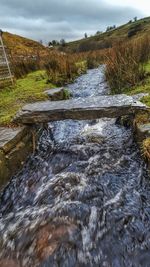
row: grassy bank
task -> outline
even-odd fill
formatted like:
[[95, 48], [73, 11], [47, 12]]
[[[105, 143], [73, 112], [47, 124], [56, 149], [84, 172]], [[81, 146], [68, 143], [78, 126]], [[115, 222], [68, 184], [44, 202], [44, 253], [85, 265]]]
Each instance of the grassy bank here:
[[64, 86], [62, 85], [67, 84], [74, 81], [75, 78], [85, 72], [86, 72], [87, 69], [86, 62], [80, 55], [76, 55], [68, 54], [67, 55], [62, 53], [62, 54], [54, 52], [53, 54], [52, 52], [49, 58], [48, 57], [44, 65], [48, 78], [49, 82], [51, 82], [59, 86]]
[[[42, 93], [46, 90], [44, 89], [59, 86], [63, 86], [68, 83], [74, 81], [75, 78], [83, 73], [85, 73], [87, 69], [87, 61], [84, 57], [71, 55], [61, 54], [54, 52], [48, 57], [43, 64], [46, 70], [39, 70], [32, 72], [28, 74], [23, 78], [17, 79], [14, 87], [6, 87], [0, 90], [0, 126], [12, 126], [11, 122], [16, 113], [21, 107], [27, 103], [30, 103], [47, 99], [46, 94]], [[65, 91], [66, 95], [63, 96], [68, 98], [68, 93], [69, 92]], [[21, 69], [18, 66], [17, 69]], [[20, 77], [21, 75], [17, 75]], [[27, 65], [24, 66], [27, 67]]]
[[46, 88], [55, 87], [55, 86], [51, 84], [47, 84], [47, 77], [45, 71], [37, 71], [27, 75], [24, 79], [19, 79], [16, 81], [16, 85], [12, 88], [4, 88], [4, 89], [0, 91], [0, 125], [10, 125], [11, 123], [12, 118], [14, 117], [16, 113], [24, 104], [29, 103], [36, 101], [46, 100], [47, 96], [42, 92], [44, 92]]
[[[130, 95], [142, 93], [150, 93], [150, 38], [145, 35], [144, 37], [137, 40], [132, 41], [118, 44], [111, 49], [109, 51], [106, 55], [106, 68], [105, 72], [106, 78], [113, 94], [119, 94], [124, 93]], [[141, 100], [150, 107], [150, 96], [146, 96]]]
[[145, 68], [145, 64], [149, 61], [150, 57], [150, 38], [146, 36], [143, 38], [141, 38], [135, 41], [132, 41], [124, 43], [120, 43], [115, 46], [111, 49], [109, 51], [106, 55], [106, 68], [105, 72], [106, 78], [108, 82], [113, 93], [121, 93], [123, 92], [125, 88], [131, 88], [139, 84], [146, 76]]
[[[133, 40], [129, 42], [124, 43], [122, 42], [117, 44], [111, 49], [106, 54], [106, 61], [105, 59], [106, 67], [105, 72], [106, 78], [111, 89], [112, 94], [120, 94], [124, 93], [130, 95], [142, 93], [150, 93], [150, 38], [146, 36], [137, 40]], [[150, 121], [149, 114], [146, 112], [145, 114], [141, 113], [136, 116], [136, 122], [141, 123], [146, 123]], [[144, 97], [141, 101], [150, 107], [150, 95]]]
[[[145, 78], [135, 86], [128, 88], [123, 90], [123, 93], [125, 93], [129, 95], [139, 94], [140, 93], [148, 93], [150, 94], [150, 61], [146, 64], [145, 64], [144, 68], [145, 72]], [[150, 96], [149, 94], [149, 96], [147, 96], [143, 97], [141, 101], [147, 105], [150, 106]]]
[[[142, 98], [141, 101], [142, 102], [148, 106], [150, 107], [150, 61], [146, 64], [145, 65], [145, 71], [146, 77], [140, 83], [133, 87], [132, 87], [129, 89], [124, 90], [124, 93], [131, 95], [142, 93], [148, 93], [149, 95]], [[140, 145], [142, 153], [142, 154], [146, 160], [147, 163], [150, 162], [150, 137], [146, 137]], [[135, 121], [136, 123], [141, 125], [144, 124], [149, 124], [150, 122], [150, 116], [149, 112], [139, 112], [136, 116]]]

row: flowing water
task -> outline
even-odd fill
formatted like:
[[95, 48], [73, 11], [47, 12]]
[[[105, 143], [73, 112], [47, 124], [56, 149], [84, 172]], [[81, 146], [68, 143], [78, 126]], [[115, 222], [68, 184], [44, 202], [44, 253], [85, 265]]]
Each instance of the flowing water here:
[[[150, 182], [146, 169], [132, 135], [132, 130], [117, 124], [115, 118], [91, 121], [74, 121], [70, 120], [51, 123], [41, 136], [36, 154], [30, 158], [18, 175], [14, 177], [1, 194], [0, 217], [0, 266], [5, 267], [91, 267], [150, 267]], [[68, 86], [74, 97], [82, 97], [108, 94], [108, 89], [101, 68], [92, 70], [78, 79], [75, 83]]]

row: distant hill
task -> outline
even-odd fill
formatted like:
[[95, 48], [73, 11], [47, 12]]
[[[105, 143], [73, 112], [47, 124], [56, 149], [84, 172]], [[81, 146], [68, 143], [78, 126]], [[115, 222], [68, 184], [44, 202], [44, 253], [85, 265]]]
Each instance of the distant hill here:
[[[65, 51], [63, 52], [85, 52], [87, 51], [103, 49], [112, 47], [115, 43], [119, 41], [123, 41], [131, 39], [140, 37], [145, 34], [149, 35], [150, 33], [150, 17], [148, 17], [132, 22], [128, 22], [128, 23], [106, 32], [97, 34], [91, 37], [86, 38], [79, 40], [71, 42], [65, 44], [65, 47], [56, 47], [56, 51], [58, 49]], [[4, 32], [3, 35], [3, 39], [5, 44], [11, 51], [12, 55], [19, 56], [35, 55], [39, 54], [40, 55], [45, 56], [49, 50], [50, 49], [43, 46], [43, 45], [36, 41], [17, 35], [6, 32]]]
[[97, 34], [94, 36], [76, 41], [70, 42], [66, 44], [65, 51], [76, 52], [83, 52], [93, 50], [108, 48], [113, 46], [115, 42], [122, 41], [134, 38], [136, 38], [140, 37], [145, 34], [149, 35], [150, 33], [150, 17], [148, 17], [132, 22], [128, 22], [128, 23], [111, 30], [106, 32]]
[[46, 54], [48, 48], [44, 47], [43, 45], [38, 42], [32, 40], [21, 36], [6, 32], [3, 33], [3, 38], [4, 44], [8, 47], [6, 48], [10, 49], [12, 55], [15, 56], [27, 56], [34, 55], [38, 53], [41, 55], [45, 55], [45, 52]]

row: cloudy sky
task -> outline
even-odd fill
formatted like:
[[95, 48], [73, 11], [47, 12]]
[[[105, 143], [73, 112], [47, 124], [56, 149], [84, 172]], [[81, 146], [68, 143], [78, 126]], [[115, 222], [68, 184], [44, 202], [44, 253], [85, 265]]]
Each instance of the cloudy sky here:
[[89, 35], [93, 34], [97, 31], [104, 31], [108, 25], [119, 25], [128, 21], [136, 16], [139, 18], [147, 16], [150, 16], [150, 0], [78, 0], [0, 0], [0, 27], [4, 30], [37, 40], [42, 40], [45, 42], [55, 39], [59, 40], [63, 38], [68, 41], [78, 39], [83, 37], [85, 32]]

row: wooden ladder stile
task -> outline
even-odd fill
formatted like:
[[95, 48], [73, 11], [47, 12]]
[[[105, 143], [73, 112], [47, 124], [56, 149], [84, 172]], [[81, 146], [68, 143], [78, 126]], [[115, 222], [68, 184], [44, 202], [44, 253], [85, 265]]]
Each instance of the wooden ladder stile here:
[[9, 59], [8, 61], [8, 56], [6, 51], [6, 47], [3, 42], [2, 35], [2, 30], [0, 30], [0, 79], [1, 83], [10, 82], [13, 86], [14, 82], [14, 79], [12, 78], [14, 78], [11, 71], [10, 64]]

